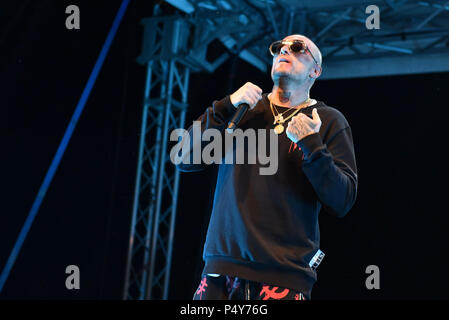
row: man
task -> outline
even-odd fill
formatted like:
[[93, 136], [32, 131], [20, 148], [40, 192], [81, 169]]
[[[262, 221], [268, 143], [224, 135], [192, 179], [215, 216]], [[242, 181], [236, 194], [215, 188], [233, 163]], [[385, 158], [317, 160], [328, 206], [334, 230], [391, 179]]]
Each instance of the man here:
[[[201, 282], [193, 299], [310, 299], [312, 288], [317, 279], [315, 270], [325, 254], [319, 249], [320, 240], [318, 217], [321, 208], [338, 217], [343, 217], [354, 204], [357, 192], [357, 173], [351, 129], [344, 116], [337, 110], [309, 97], [309, 92], [315, 80], [320, 76], [322, 59], [320, 51], [310, 39], [301, 35], [291, 35], [269, 46], [273, 57], [271, 75], [274, 85], [270, 94], [262, 94], [262, 89], [251, 83], [247, 83], [231, 95], [213, 103], [199, 119], [202, 131], [212, 128], [219, 129], [224, 134], [226, 126], [241, 103], [246, 103], [251, 107], [238, 126], [243, 130], [250, 128], [257, 129], [274, 130], [278, 139], [278, 171], [272, 175], [261, 175], [258, 170], [259, 164], [220, 164], [212, 211], [203, 254], [205, 265]], [[195, 171], [202, 168], [198, 165], [179, 164], [179, 168], [184, 171]], [[188, 131], [192, 137], [192, 126]]]

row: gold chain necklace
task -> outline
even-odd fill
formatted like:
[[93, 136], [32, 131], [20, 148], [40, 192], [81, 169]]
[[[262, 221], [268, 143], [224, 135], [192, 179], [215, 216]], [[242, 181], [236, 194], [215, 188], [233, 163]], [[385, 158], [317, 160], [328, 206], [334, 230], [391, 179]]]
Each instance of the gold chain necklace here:
[[[281, 113], [280, 114], [276, 108], [275, 108], [270, 99], [270, 107], [274, 117], [274, 120], [273, 125], [277, 124], [274, 129], [275, 133], [279, 135], [280, 134], [284, 131], [284, 125], [283, 127], [284, 122], [288, 120], [298, 113], [302, 108], [300, 107], [307, 104], [312, 100], [309, 97], [306, 101], [299, 105], [297, 109], [295, 111], [285, 118], [282, 115], [291, 109], [289, 109]], [[276, 115], [274, 111], [274, 110], [276, 110]]]

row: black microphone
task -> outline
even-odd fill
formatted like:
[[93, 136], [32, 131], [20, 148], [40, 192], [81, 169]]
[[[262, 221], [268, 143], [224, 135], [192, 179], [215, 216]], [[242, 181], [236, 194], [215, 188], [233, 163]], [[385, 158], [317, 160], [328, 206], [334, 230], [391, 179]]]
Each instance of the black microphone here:
[[230, 122], [228, 124], [227, 131], [228, 133], [232, 133], [238, 125], [240, 121], [243, 117], [249, 108], [249, 105], [246, 103], [242, 103], [238, 106], [237, 110], [234, 115]]

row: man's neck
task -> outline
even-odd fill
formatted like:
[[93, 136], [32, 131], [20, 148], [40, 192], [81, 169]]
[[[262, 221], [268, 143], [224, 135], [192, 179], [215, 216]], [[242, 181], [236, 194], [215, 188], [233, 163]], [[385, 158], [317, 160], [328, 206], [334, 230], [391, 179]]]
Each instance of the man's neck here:
[[276, 105], [286, 107], [295, 107], [305, 102], [309, 97], [309, 90], [301, 86], [295, 86], [290, 84], [285, 81], [279, 81], [274, 84], [270, 97], [271, 102]]

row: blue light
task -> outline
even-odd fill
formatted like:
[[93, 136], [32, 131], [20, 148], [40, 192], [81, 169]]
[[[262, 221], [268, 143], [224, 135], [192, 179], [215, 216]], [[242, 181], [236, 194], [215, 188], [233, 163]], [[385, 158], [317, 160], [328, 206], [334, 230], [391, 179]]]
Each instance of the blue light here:
[[34, 201], [31, 209], [29, 213], [3, 270], [0, 276], [0, 292], [1, 292], [23, 244], [26, 237], [36, 216], [50, 184], [54, 176], [75, 128], [77, 122], [83, 110], [103, 64], [122, 19], [129, 3], [129, 0], [123, 0], [100, 53], [81, 96], [56, 153], [53, 159], [42, 184]]

